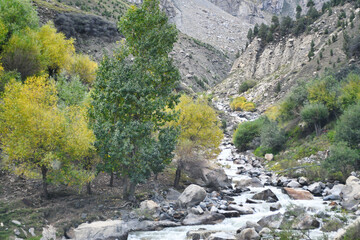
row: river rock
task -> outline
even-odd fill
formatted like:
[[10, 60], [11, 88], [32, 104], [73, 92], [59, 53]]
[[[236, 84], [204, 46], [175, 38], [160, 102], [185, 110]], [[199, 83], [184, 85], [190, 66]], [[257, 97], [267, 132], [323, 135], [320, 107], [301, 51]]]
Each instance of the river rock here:
[[258, 200], [262, 200], [268, 202], [277, 202], [278, 200], [277, 196], [269, 189], [267, 189], [263, 191], [255, 194], [252, 198], [253, 199]]
[[262, 229], [262, 228], [258, 223], [250, 221], [247, 221], [246, 224], [246, 228], [254, 228], [256, 231], [257, 232], [259, 233]]
[[220, 168], [218, 169], [216, 169], [210, 172], [205, 175], [206, 181], [206, 186], [210, 188], [218, 190], [218, 189], [225, 188], [232, 188], [231, 180], [229, 179], [224, 170], [225, 169]]
[[292, 228], [298, 230], [306, 230], [318, 228], [320, 227], [320, 222], [314, 217], [308, 214], [302, 214], [295, 219], [293, 225], [292, 223]]
[[302, 186], [304, 186], [308, 185], [308, 179], [305, 177], [300, 177], [299, 176], [298, 181]]
[[313, 194], [316, 196], [321, 196], [322, 190], [322, 184], [320, 182], [316, 182], [308, 186], [308, 190]]
[[360, 223], [360, 217], [357, 218], [357, 219], [344, 228], [337, 231], [337, 232], [333, 239], [336, 240], [343, 240], [345, 236], [347, 228], [348, 229], [353, 228], [359, 225]]
[[254, 228], [247, 228], [243, 230], [242, 230], [240, 234], [236, 235], [236, 239], [239, 240], [258, 240], [260, 239], [260, 235], [256, 232]]
[[280, 228], [282, 222], [284, 217], [283, 216], [281, 213], [278, 213], [276, 214], [264, 217], [257, 222], [260, 226], [264, 228], [265, 227], [277, 229]]
[[354, 176], [350, 176], [346, 181], [346, 186], [342, 189], [341, 194], [343, 201], [342, 200], [342, 205], [345, 209], [353, 211], [356, 211], [360, 202], [360, 180]]
[[208, 238], [212, 233], [216, 233], [216, 231], [209, 230], [203, 229], [205, 228], [201, 228], [197, 230], [192, 230], [187, 232], [186, 237], [187, 235], [187, 239], [197, 240], [204, 239]]
[[234, 204], [230, 204], [228, 207], [229, 210], [233, 210], [238, 211], [241, 215], [252, 214], [254, 213], [253, 209], [252, 209], [248, 207], [239, 206]]
[[270, 211], [275, 211], [279, 210], [282, 206], [279, 202], [271, 205], [270, 206]]
[[194, 206], [198, 204], [204, 200], [206, 196], [206, 191], [201, 187], [197, 185], [193, 184], [191, 184], [191, 185], [187, 187], [179, 197], [178, 199], [178, 203], [180, 207], [190, 207]]
[[235, 217], [239, 217], [240, 215], [240, 213], [238, 211], [232, 210], [233, 211], [229, 210], [231, 211], [227, 210], [218, 210], [217, 212], [223, 215], [227, 218]]
[[305, 190], [295, 189], [285, 187], [284, 189], [283, 187], [283, 191], [293, 199], [296, 200], [311, 200], [313, 199], [313, 195], [308, 191]]
[[240, 188], [253, 187], [263, 187], [263, 185], [260, 180], [256, 177], [249, 179], [243, 179], [239, 180], [236, 184], [236, 188]]
[[300, 188], [301, 186], [301, 184], [294, 180], [290, 181], [287, 185], [287, 187], [294, 188]]
[[158, 204], [151, 200], [146, 200], [140, 203], [140, 211], [143, 212], [154, 214], [159, 214], [160, 212], [160, 206]]
[[219, 232], [211, 234], [208, 238], [205, 239], [207, 240], [237, 240], [236, 237], [228, 233], [222, 232]]
[[[41, 239], [39, 240], [56, 240], [56, 228], [51, 225], [46, 226], [48, 227], [43, 228], [42, 235]], [[87, 239], [85, 238], [78, 238], [81, 239]], [[76, 239], [78, 239], [77, 237]]]
[[191, 210], [190, 210], [193, 214], [200, 215], [204, 213], [204, 210], [199, 206], [191, 208]]
[[176, 201], [179, 197], [182, 194], [176, 190], [172, 188], [171, 188], [169, 189], [168, 190], [166, 196], [166, 200], [169, 201]]
[[269, 161], [272, 161], [274, 157], [273, 154], [265, 154], [264, 158]]
[[149, 231], [165, 227], [173, 227], [180, 226], [180, 223], [177, 223], [169, 221], [142, 221], [134, 220], [127, 222], [120, 220], [110, 220], [106, 221], [101, 221], [89, 223], [83, 223], [76, 228], [69, 232], [73, 233], [69, 236], [73, 239], [80, 240], [88, 240], [107, 239], [111, 239], [116, 238], [120, 240], [126, 240], [128, 236], [129, 232], [136, 231]]
[[185, 219], [182, 222], [183, 225], [192, 225], [211, 224], [215, 224], [221, 222], [225, 219], [225, 216], [221, 214], [217, 213], [212, 213], [206, 212], [202, 215], [196, 215], [191, 213], [187, 215]]
[[259, 233], [260, 236], [263, 237], [269, 235], [271, 232], [272, 231], [268, 228], [266, 227], [262, 229]]

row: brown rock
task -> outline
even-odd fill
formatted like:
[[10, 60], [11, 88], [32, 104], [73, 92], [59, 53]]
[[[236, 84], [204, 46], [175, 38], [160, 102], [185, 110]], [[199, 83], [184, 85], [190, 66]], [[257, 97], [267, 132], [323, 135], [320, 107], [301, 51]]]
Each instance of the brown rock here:
[[283, 187], [284, 192], [292, 198], [292, 199], [297, 200], [312, 200], [313, 198], [313, 196], [309, 191], [303, 190], [294, 189], [285, 187], [284, 189]]

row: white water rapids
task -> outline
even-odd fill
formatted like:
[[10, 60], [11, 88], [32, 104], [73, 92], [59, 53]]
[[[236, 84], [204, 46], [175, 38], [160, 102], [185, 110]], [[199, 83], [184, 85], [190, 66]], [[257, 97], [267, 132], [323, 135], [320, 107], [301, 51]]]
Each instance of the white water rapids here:
[[[321, 211], [331, 214], [329, 208], [320, 197], [316, 197], [312, 200], [291, 200], [288, 195], [282, 193], [281, 188], [270, 186], [263, 186], [265, 187], [253, 188], [250, 191], [241, 193], [240, 196], [235, 196], [234, 198], [236, 203], [253, 208], [255, 214], [243, 215], [239, 216], [241, 217], [227, 218], [222, 222], [214, 225], [206, 225], [184, 226], [163, 229], [159, 231], [135, 232], [129, 235], [128, 240], [183, 240], [187, 239], [186, 235], [189, 230], [197, 230], [201, 228], [231, 233], [235, 234], [238, 229], [246, 225], [246, 221], [258, 222], [262, 217], [275, 214], [279, 212], [284, 213], [288, 205], [295, 205], [304, 207], [309, 214], [315, 214]], [[246, 174], [242, 175], [237, 174], [237, 168], [242, 165], [233, 164], [233, 150], [229, 147], [233, 148], [225, 138], [225, 142], [221, 146], [221, 150], [222, 150], [217, 159], [224, 167], [226, 174], [234, 181], [250, 177]], [[277, 196], [282, 207], [280, 210], [274, 212], [270, 211], [270, 203], [263, 202], [259, 204], [252, 204], [246, 203], [246, 200], [252, 197], [256, 193], [263, 191], [266, 189], [271, 189]], [[318, 229], [310, 230], [310, 235], [311, 239], [319, 239], [323, 237], [323, 233]], [[335, 233], [331, 233], [327, 235], [330, 239]]]

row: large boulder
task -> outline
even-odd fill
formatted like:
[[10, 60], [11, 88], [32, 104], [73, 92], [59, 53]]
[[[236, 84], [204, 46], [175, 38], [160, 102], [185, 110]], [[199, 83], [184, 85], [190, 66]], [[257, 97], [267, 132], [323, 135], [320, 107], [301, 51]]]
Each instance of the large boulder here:
[[320, 222], [314, 217], [308, 214], [301, 214], [301, 215], [297, 217], [292, 225], [292, 228], [298, 230], [306, 230], [318, 228], [320, 227]]
[[264, 227], [276, 229], [280, 228], [281, 225], [284, 217], [283, 216], [281, 213], [276, 213], [278, 214], [271, 215], [264, 217], [257, 222], [260, 226], [264, 228]]
[[232, 188], [231, 180], [229, 179], [224, 170], [224, 169], [220, 168], [222, 169], [216, 169], [212, 171], [211, 171], [205, 175], [206, 181], [206, 186], [213, 189], [220, 190], [218, 189], [228, 188]]
[[90, 240], [107, 239], [111, 239], [116, 238], [120, 240], [126, 240], [130, 232], [135, 231], [151, 231], [159, 228], [168, 227], [173, 227], [180, 226], [180, 223], [176, 223], [169, 221], [141, 221], [135, 220], [128, 222], [124, 222], [121, 220], [110, 220], [106, 221], [101, 221], [89, 223], [84, 223], [80, 225], [75, 229], [71, 231], [71, 236], [68, 236], [72, 239], [81, 240]]
[[140, 203], [140, 211], [141, 213], [154, 214], [159, 214], [160, 212], [160, 206], [158, 204], [151, 200], [146, 200]]
[[346, 184], [345, 186], [342, 190], [340, 196], [341, 194], [342, 200], [343, 198], [342, 205], [343, 207], [348, 210], [355, 211], [358, 209], [358, 205], [360, 204], [360, 179], [353, 176], [351, 176], [346, 180]]
[[245, 229], [241, 231], [241, 233], [237, 235], [237, 240], [258, 240], [260, 239], [260, 235], [256, 232], [254, 228], [245, 228]]
[[294, 180], [290, 181], [287, 185], [287, 187], [294, 188], [300, 188], [301, 186], [302, 185], [298, 182]]
[[309, 191], [296, 189], [284, 187], [283, 190], [291, 199], [298, 200], [312, 200], [313, 198], [313, 196]]
[[196, 215], [192, 213], [188, 214], [182, 222], [183, 225], [194, 225], [211, 224], [215, 224], [221, 222], [225, 219], [225, 216], [221, 214], [217, 213], [212, 213], [206, 212], [202, 215]]
[[268, 202], [277, 202], [279, 200], [275, 194], [269, 189], [267, 189], [263, 191], [255, 194], [252, 198], [253, 199], [258, 200], [262, 200]]
[[179, 197], [178, 199], [178, 203], [180, 207], [190, 207], [194, 206], [198, 204], [204, 200], [206, 196], [206, 191], [201, 187], [197, 185], [193, 184], [191, 184], [191, 185], [187, 187]]
[[263, 185], [261, 181], [256, 177], [254, 177], [250, 179], [242, 179], [236, 182], [236, 183], [235, 187], [238, 188], [255, 187], [263, 187]]
[[322, 186], [323, 184], [319, 182], [316, 182], [308, 186], [308, 190], [313, 194], [316, 196], [321, 196], [322, 192]]
[[207, 240], [237, 240], [235, 236], [225, 232], [219, 232], [211, 234], [208, 238], [205, 239]]

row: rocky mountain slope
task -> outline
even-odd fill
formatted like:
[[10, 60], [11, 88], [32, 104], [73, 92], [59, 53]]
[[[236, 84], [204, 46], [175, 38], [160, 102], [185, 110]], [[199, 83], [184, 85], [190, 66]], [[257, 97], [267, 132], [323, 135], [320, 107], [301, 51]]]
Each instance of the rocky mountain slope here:
[[[214, 88], [216, 94], [223, 97], [239, 95], [239, 87], [243, 82], [251, 80], [256, 81], [256, 86], [243, 94], [247, 99], [256, 103], [261, 111], [265, 110], [269, 106], [283, 98], [296, 83], [296, 81], [303, 79], [304, 80], [320, 75], [328, 70], [333, 70], [351, 63], [360, 64], [356, 58], [347, 57], [344, 47], [344, 34], [354, 36], [359, 34], [359, 13], [360, 9], [354, 9], [352, 5], [348, 4], [341, 7], [334, 8], [331, 17], [327, 13], [322, 16], [311, 26], [312, 30], [297, 37], [291, 35], [280, 39], [280, 41], [268, 44], [263, 48], [260, 39], [254, 39], [248, 47], [235, 62], [228, 78]], [[350, 23], [345, 26], [338, 26], [338, 19], [342, 9], [345, 11], [347, 16], [351, 16], [351, 11], [355, 11], [355, 17], [352, 28]], [[308, 54], [311, 48], [312, 40], [314, 43], [314, 56], [309, 60]]]
[[[34, 2], [37, 7], [42, 23], [45, 23], [50, 20], [53, 21], [57, 29], [62, 32], [68, 37], [72, 37], [76, 39], [75, 45], [78, 51], [85, 52], [100, 61], [104, 53], [111, 54], [122, 38], [116, 27], [116, 23], [98, 15], [86, 13], [80, 9], [67, 6], [54, 1], [48, 1], [36, 0]], [[172, 53], [176, 66], [179, 68], [182, 78], [180, 89], [190, 92], [204, 91], [214, 86], [226, 77], [231, 68], [232, 62], [228, 56], [210, 45], [190, 37], [180, 32], [179, 39], [175, 45]]]

